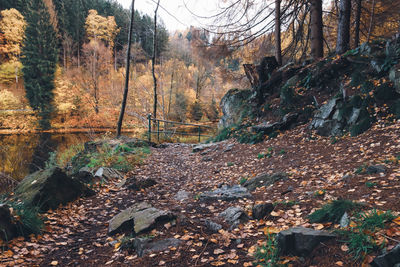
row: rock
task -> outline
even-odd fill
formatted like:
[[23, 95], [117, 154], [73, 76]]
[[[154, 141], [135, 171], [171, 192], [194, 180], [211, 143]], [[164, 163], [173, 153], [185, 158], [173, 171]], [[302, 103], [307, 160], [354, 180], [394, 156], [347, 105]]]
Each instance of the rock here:
[[400, 94], [400, 64], [396, 64], [398, 65], [393, 66], [390, 71], [389, 76], [389, 78], [393, 83], [396, 90], [396, 92]]
[[250, 193], [249, 193], [247, 189], [239, 185], [235, 185], [231, 186], [223, 185], [222, 187], [212, 191], [205, 192], [200, 195], [200, 200], [224, 200], [226, 201], [233, 200], [241, 198], [250, 198], [252, 197]]
[[400, 244], [398, 244], [398, 245], [388, 252], [382, 255], [376, 257], [372, 263], [371, 264], [372, 267], [390, 267], [394, 266], [394, 267], [400, 264]]
[[194, 145], [192, 152], [195, 153], [202, 151], [204, 151], [206, 149], [216, 146], [215, 144], [200, 144], [195, 146]]
[[145, 238], [135, 238], [133, 241], [133, 247], [138, 255], [140, 257], [145, 256], [144, 255], [167, 250], [168, 248], [175, 247], [175, 248], [179, 246], [182, 242], [181, 240], [173, 238], [169, 238], [161, 240], [155, 241], [151, 241], [151, 239]]
[[134, 234], [138, 234], [154, 229], [158, 225], [172, 220], [176, 218], [176, 216], [169, 212], [157, 209], [153, 207], [149, 204], [145, 202], [141, 202], [121, 212], [115, 216], [109, 221], [109, 225], [108, 234], [111, 235], [121, 232], [133, 232]]
[[366, 170], [366, 173], [371, 174], [387, 173], [386, 172], [386, 167], [382, 165], [371, 165], [373, 166], [369, 166]]
[[4, 241], [8, 241], [12, 239], [17, 236], [17, 228], [15, 224], [13, 222], [12, 216], [9, 209], [9, 206], [4, 204], [0, 204], [0, 239]]
[[251, 179], [246, 181], [243, 185], [245, 187], [250, 191], [254, 191], [257, 188], [263, 186], [268, 186], [278, 181], [287, 179], [287, 174], [285, 173], [276, 173], [274, 174], [263, 174]]
[[317, 246], [322, 242], [330, 239], [335, 238], [335, 235], [329, 232], [325, 231], [320, 231], [312, 229], [300, 227], [290, 228], [290, 229], [279, 232], [276, 237], [277, 245], [280, 256], [281, 255], [306, 256], [310, 254], [314, 249]]
[[224, 96], [221, 100], [220, 105], [223, 115], [220, 120], [218, 126], [219, 129], [225, 128], [237, 123], [241, 120], [243, 116], [247, 115], [246, 113], [249, 108], [249, 104], [248, 100], [252, 94], [252, 90], [248, 90], [230, 89]]
[[346, 211], [341, 218], [340, 221], [340, 227], [345, 228], [349, 226], [350, 222], [350, 218], [348, 214], [347, 213]]
[[221, 225], [210, 220], [205, 220], [205, 224], [206, 228], [212, 232], [216, 233], [223, 228], [222, 227]]
[[179, 190], [181, 191], [178, 191], [176, 195], [174, 197], [175, 200], [180, 201], [186, 200], [190, 198], [191, 194], [192, 193], [183, 190]]
[[223, 152], [227, 152], [231, 151], [234, 147], [234, 144], [230, 144], [226, 145], [223, 149]]
[[299, 115], [296, 113], [288, 113], [278, 122], [271, 123], [267, 122], [262, 123], [251, 127], [251, 130], [256, 133], [260, 133], [261, 132], [266, 135], [270, 134], [275, 131], [282, 130], [286, 130], [291, 128], [293, 124], [295, 124]]
[[219, 215], [221, 217], [231, 225], [231, 228], [234, 228], [240, 224], [245, 222], [248, 221], [249, 217], [248, 216], [241, 208], [237, 207], [229, 207]]
[[77, 174], [74, 175], [74, 179], [75, 178], [81, 182], [84, 183], [88, 183], [92, 182], [94, 177], [92, 173], [88, 167], [84, 167], [80, 169]]
[[254, 206], [252, 209], [252, 217], [255, 219], [263, 219], [266, 215], [270, 214], [274, 207], [272, 203], [262, 203], [264, 204], [259, 204]]
[[133, 178], [128, 179], [126, 183], [126, 187], [131, 190], [138, 191], [142, 190], [140, 189], [145, 189], [152, 186], [156, 185], [157, 183], [154, 179], [150, 178], [139, 180], [138, 181], [135, 177], [131, 177]]
[[97, 178], [108, 180], [115, 179], [123, 179], [123, 175], [118, 171], [112, 168], [104, 167], [100, 167], [96, 172], [94, 176]]
[[206, 156], [202, 158], [202, 161], [205, 162], [209, 162], [213, 160], [213, 158], [211, 157]]
[[65, 204], [72, 201], [81, 196], [92, 195], [94, 192], [77, 180], [69, 176], [61, 169], [57, 167], [53, 167], [53, 168], [42, 170], [29, 175], [22, 180], [15, 190], [15, 198], [22, 199], [27, 206], [39, 206], [41, 211], [46, 211], [49, 209], [56, 209], [61, 204]]
[[319, 115], [320, 118], [325, 120], [325, 119], [329, 118], [332, 113], [334, 110], [337, 103], [337, 98], [333, 98], [326, 104], [321, 107], [319, 111], [320, 112]]

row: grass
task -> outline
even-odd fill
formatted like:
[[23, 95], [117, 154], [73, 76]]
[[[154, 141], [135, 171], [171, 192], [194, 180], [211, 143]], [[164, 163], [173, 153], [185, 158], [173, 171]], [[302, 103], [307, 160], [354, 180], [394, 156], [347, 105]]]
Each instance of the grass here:
[[378, 184], [374, 182], [367, 182], [365, 183], [366, 187], [371, 188], [376, 187]]
[[86, 166], [90, 168], [107, 167], [113, 168], [120, 171], [127, 172], [133, 169], [136, 165], [141, 164], [143, 160], [151, 152], [149, 147], [145, 146], [141, 147], [132, 147], [125, 144], [119, 145], [113, 148], [107, 144], [103, 144], [96, 152], [88, 153], [84, 154], [83, 152], [79, 153], [72, 158], [72, 164], [77, 172], [81, 167]]
[[227, 164], [227, 168], [228, 167], [234, 166], [234, 163], [232, 162], [227, 162], [226, 166]]
[[254, 266], [273, 267], [283, 266], [285, 265], [280, 264], [280, 258], [278, 252], [276, 241], [274, 235], [267, 234], [266, 244], [261, 246], [257, 248], [255, 253], [254, 256], [256, 260]]
[[33, 207], [25, 205], [23, 202], [11, 200], [6, 200], [4, 196], [0, 199], [0, 203], [7, 205], [12, 209], [12, 215], [14, 216], [14, 220], [16, 224], [17, 230], [18, 235], [23, 236], [27, 236], [31, 234], [40, 234], [42, 229], [44, 225], [43, 219], [39, 215], [39, 207]]
[[338, 223], [342, 217], [345, 212], [349, 212], [360, 208], [362, 205], [359, 203], [348, 200], [335, 200], [327, 204], [326, 204], [309, 215], [308, 218], [311, 223], [323, 223], [327, 222]]
[[372, 232], [378, 229], [384, 229], [386, 223], [391, 221], [396, 218], [390, 211], [384, 212], [373, 209], [372, 211], [368, 212], [364, 212], [357, 214], [356, 213], [355, 220], [357, 224], [358, 224], [360, 229], [364, 231], [368, 231]]
[[289, 201], [278, 201], [273, 203], [274, 206], [282, 205], [284, 206], [291, 207], [297, 204], [299, 204], [299, 202], [291, 200]]
[[368, 165], [364, 163], [364, 164], [358, 167], [354, 172], [356, 174], [360, 174], [364, 171], [366, 170], [367, 166]]
[[[374, 239], [375, 233], [380, 230], [385, 228], [386, 223], [391, 221], [396, 218], [390, 211], [384, 212], [373, 209], [372, 211], [362, 212], [357, 213], [354, 217], [354, 221], [350, 224], [350, 228], [343, 230], [339, 230], [338, 233], [346, 239], [342, 242], [346, 242], [349, 248], [349, 253], [357, 260], [363, 259], [367, 255], [371, 252], [380, 248], [380, 247]], [[384, 244], [382, 243], [381, 248]]]
[[248, 178], [244, 177], [241, 177], [239, 180], [239, 184], [242, 185], [246, 182], [247, 182]]

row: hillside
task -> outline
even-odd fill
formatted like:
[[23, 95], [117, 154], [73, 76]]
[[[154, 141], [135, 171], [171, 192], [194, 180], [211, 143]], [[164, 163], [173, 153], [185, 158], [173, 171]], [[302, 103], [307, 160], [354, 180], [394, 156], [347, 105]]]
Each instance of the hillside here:
[[[101, 265], [120, 266], [248, 266], [254, 259], [251, 255], [255, 248], [266, 240], [265, 232], [274, 233], [295, 226], [322, 229], [338, 228], [338, 224], [324, 223], [310, 223], [307, 217], [311, 212], [333, 199], [346, 199], [364, 203], [364, 210], [392, 211], [395, 216], [400, 216], [398, 195], [400, 174], [399, 157], [400, 145], [399, 141], [400, 125], [396, 123], [389, 126], [378, 124], [359, 137], [342, 137], [334, 143], [328, 138], [312, 136], [305, 126], [301, 126], [277, 137], [255, 145], [240, 144], [233, 141], [217, 143], [198, 153], [193, 153], [190, 145], [172, 144], [162, 148], [152, 148], [152, 153], [142, 166], [126, 175], [127, 180], [153, 178], [158, 184], [137, 192], [116, 185], [121, 181], [115, 179], [104, 185], [97, 187], [97, 196], [79, 200], [44, 215], [48, 218], [43, 235], [15, 239], [5, 246], [5, 251], [1, 256], [2, 265], [11, 266], [17, 264], [46, 266], [56, 262], [61, 266], [73, 265], [97, 266]], [[155, 207], [179, 214], [175, 223], [160, 224], [149, 236], [155, 240], [176, 238], [182, 241], [179, 247], [172, 247], [140, 258], [133, 250], [119, 248], [122, 235], [107, 237], [108, 220], [131, 204], [146, 201]], [[227, 201], [202, 201], [198, 196], [203, 192], [219, 187], [223, 184], [232, 185], [265, 173], [270, 173], [283, 172], [288, 173], [288, 179], [269, 186], [258, 187], [249, 198]], [[361, 266], [360, 261], [355, 261], [340, 238], [319, 245], [309, 257], [285, 257], [285, 262], [297, 266]], [[229, 225], [217, 215], [228, 207], [239, 207], [250, 215], [252, 206], [259, 203], [274, 203], [273, 211], [261, 220], [252, 219], [229, 231]], [[389, 249], [398, 243], [400, 232], [398, 221], [385, 223], [385, 228], [370, 235], [375, 241]], [[209, 230], [203, 222], [207, 219], [221, 224], [225, 230], [214, 233]], [[385, 170], [381, 173], [367, 173], [368, 167], [378, 165]], [[175, 197], [178, 191], [186, 191], [189, 195], [178, 202]], [[366, 260], [371, 261], [380, 251], [369, 251]]]

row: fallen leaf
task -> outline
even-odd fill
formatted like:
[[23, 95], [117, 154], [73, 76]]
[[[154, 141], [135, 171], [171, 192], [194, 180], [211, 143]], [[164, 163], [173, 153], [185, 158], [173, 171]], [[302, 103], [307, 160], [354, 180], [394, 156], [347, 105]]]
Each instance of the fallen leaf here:
[[58, 261], [52, 261], [50, 264], [53, 266], [57, 266], [58, 265]]
[[211, 265], [214, 266], [221, 266], [225, 265], [225, 262], [221, 261], [215, 261], [217, 262], [212, 262]]
[[335, 264], [339, 266], [343, 266], [343, 262], [341, 261], [337, 261]]
[[214, 255], [215, 253], [216, 255], [224, 253], [225, 251], [221, 249], [215, 249], [214, 251]]
[[347, 252], [349, 249], [350, 248], [346, 245], [342, 245], [341, 248], [342, 251]]

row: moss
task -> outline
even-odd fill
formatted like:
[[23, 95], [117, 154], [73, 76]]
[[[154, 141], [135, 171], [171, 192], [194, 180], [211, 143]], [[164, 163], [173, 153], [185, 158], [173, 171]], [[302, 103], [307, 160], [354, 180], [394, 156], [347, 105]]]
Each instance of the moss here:
[[336, 223], [340, 222], [340, 220], [345, 212], [349, 212], [361, 207], [361, 204], [348, 200], [335, 200], [323, 206], [323, 207], [315, 211], [311, 214], [308, 217], [311, 223], [320, 223], [329, 222]]
[[351, 136], [356, 136], [363, 133], [364, 132], [368, 130], [371, 126], [373, 122], [373, 120], [371, 117], [368, 117], [364, 118], [358, 123], [350, 127], [350, 132]]
[[390, 109], [391, 113], [392, 113], [397, 117], [395, 118], [400, 119], [400, 99], [398, 100], [397, 100], [391, 105]]
[[398, 98], [398, 95], [394, 88], [388, 83], [384, 83], [376, 88], [374, 94], [377, 99], [383, 101], [387, 101]]

